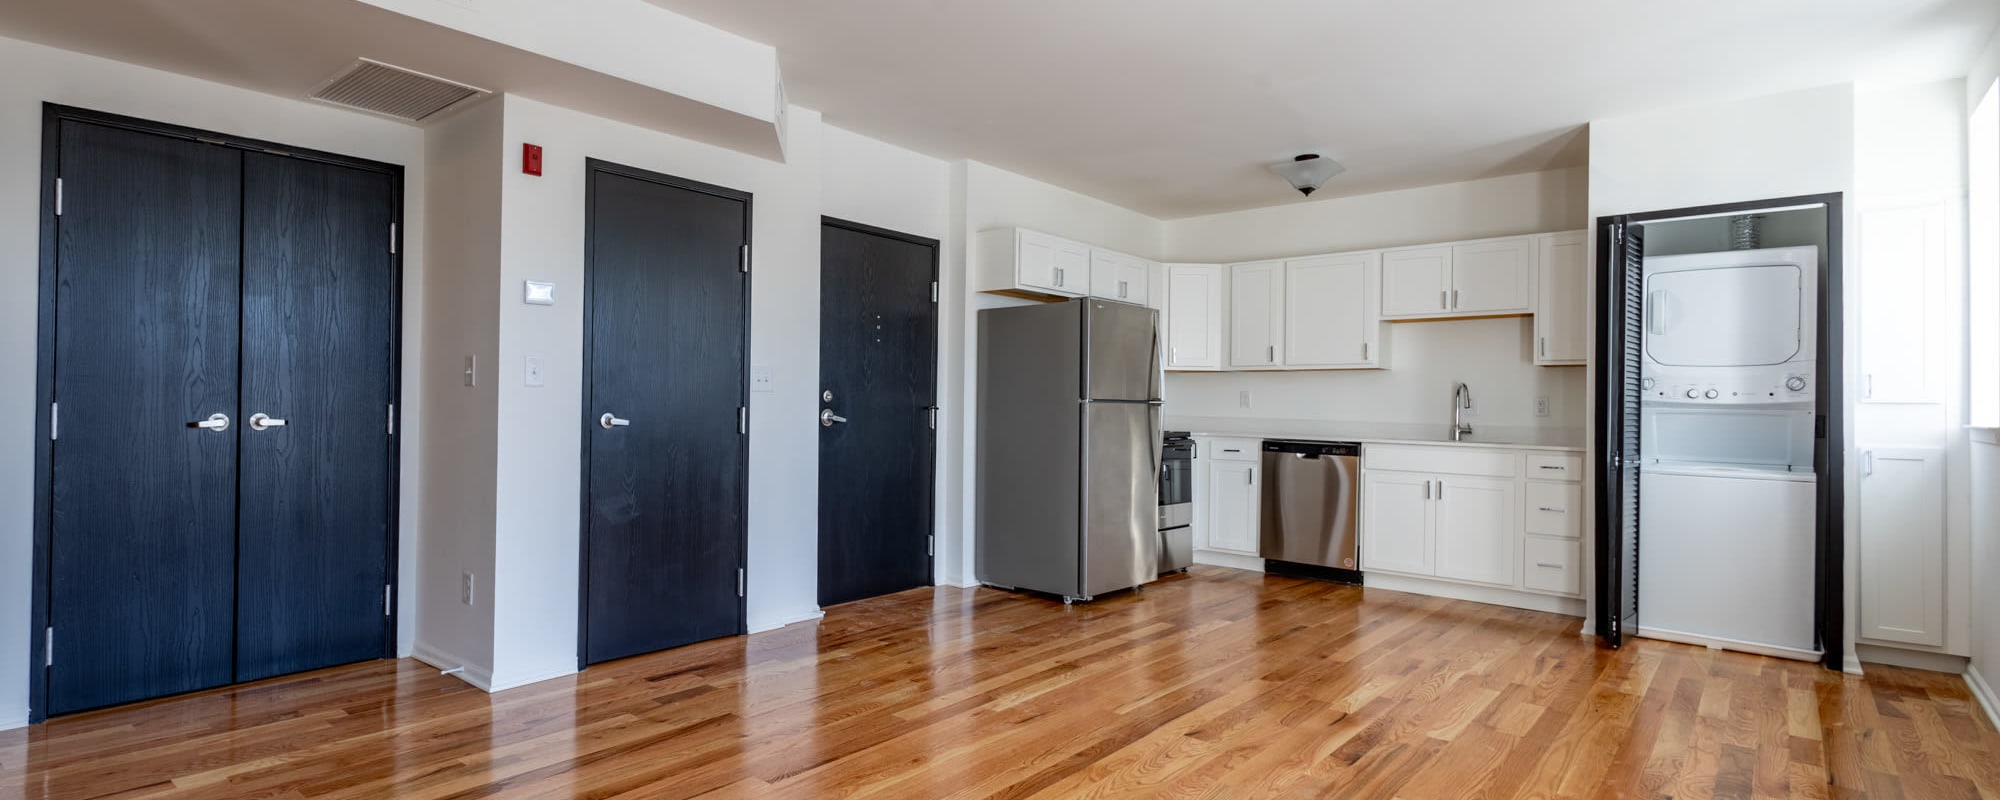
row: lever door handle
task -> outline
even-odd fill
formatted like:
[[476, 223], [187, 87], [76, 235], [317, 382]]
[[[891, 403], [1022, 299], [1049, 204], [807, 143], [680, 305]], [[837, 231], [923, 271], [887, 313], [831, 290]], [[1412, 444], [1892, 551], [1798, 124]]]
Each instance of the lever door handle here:
[[189, 423], [189, 427], [220, 432], [225, 430], [229, 427], [230, 421], [227, 415], [220, 413], [214, 413], [206, 419]]
[[264, 413], [259, 412], [249, 418], [248, 423], [253, 430], [261, 431], [270, 428], [286, 426], [287, 421], [283, 419], [273, 418]]
[[820, 421], [823, 427], [830, 427], [837, 423], [847, 423], [847, 418], [837, 415], [832, 409], [824, 409], [820, 415]]
[[618, 427], [630, 426], [630, 420], [616, 417], [613, 413], [606, 412], [599, 419], [600, 426], [608, 430]]

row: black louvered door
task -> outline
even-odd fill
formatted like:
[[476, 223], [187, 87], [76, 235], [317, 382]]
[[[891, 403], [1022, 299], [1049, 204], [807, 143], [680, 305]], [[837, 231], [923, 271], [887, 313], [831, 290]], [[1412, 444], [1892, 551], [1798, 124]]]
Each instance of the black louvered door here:
[[1597, 584], [1595, 613], [1600, 637], [1615, 649], [1637, 629], [1639, 596], [1640, 423], [1643, 304], [1643, 231], [1622, 217], [1600, 219], [1598, 232], [1600, 276], [1597, 328], [1597, 450], [1600, 460], [1597, 478], [1596, 568]]

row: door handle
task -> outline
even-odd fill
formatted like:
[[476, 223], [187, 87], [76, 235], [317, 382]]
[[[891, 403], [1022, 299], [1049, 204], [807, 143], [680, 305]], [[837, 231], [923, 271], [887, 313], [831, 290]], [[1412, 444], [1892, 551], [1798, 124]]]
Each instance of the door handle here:
[[262, 431], [270, 428], [287, 426], [287, 421], [283, 419], [273, 418], [262, 412], [251, 415], [247, 423], [253, 430]]
[[630, 420], [619, 418], [608, 412], [601, 415], [598, 421], [601, 427], [608, 430], [618, 427], [630, 426]]
[[189, 427], [219, 432], [226, 430], [229, 426], [230, 421], [227, 415], [220, 413], [211, 414], [207, 419], [189, 423]]
[[848, 422], [847, 418], [837, 415], [832, 409], [823, 409], [820, 415], [820, 422], [823, 427], [830, 427], [837, 423], [844, 423]]

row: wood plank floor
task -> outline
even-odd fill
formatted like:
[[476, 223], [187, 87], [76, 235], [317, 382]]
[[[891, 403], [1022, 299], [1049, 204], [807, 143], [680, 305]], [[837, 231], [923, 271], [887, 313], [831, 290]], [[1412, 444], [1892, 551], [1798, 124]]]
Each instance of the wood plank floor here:
[[583, 674], [489, 696], [414, 661], [374, 662], [75, 717], [0, 735], [0, 798], [473, 798], [1405, 797], [1776, 797], [1915, 798], [2000, 797], [2000, 738], [1956, 676], [1878, 667], [1864, 680], [1790, 662], [1645, 640], [1615, 653], [1577, 635], [1575, 618], [1198, 566], [1192, 573], [1082, 607], [990, 590], [928, 589], [833, 608], [822, 622], [597, 666]]

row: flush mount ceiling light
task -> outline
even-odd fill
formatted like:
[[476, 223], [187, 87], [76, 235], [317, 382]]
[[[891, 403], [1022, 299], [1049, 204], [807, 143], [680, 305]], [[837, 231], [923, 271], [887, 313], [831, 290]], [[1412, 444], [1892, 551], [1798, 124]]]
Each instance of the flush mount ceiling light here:
[[1345, 167], [1334, 161], [1315, 154], [1302, 154], [1289, 161], [1279, 162], [1268, 166], [1271, 170], [1284, 178], [1304, 195], [1310, 195], [1330, 178], [1345, 171]]

